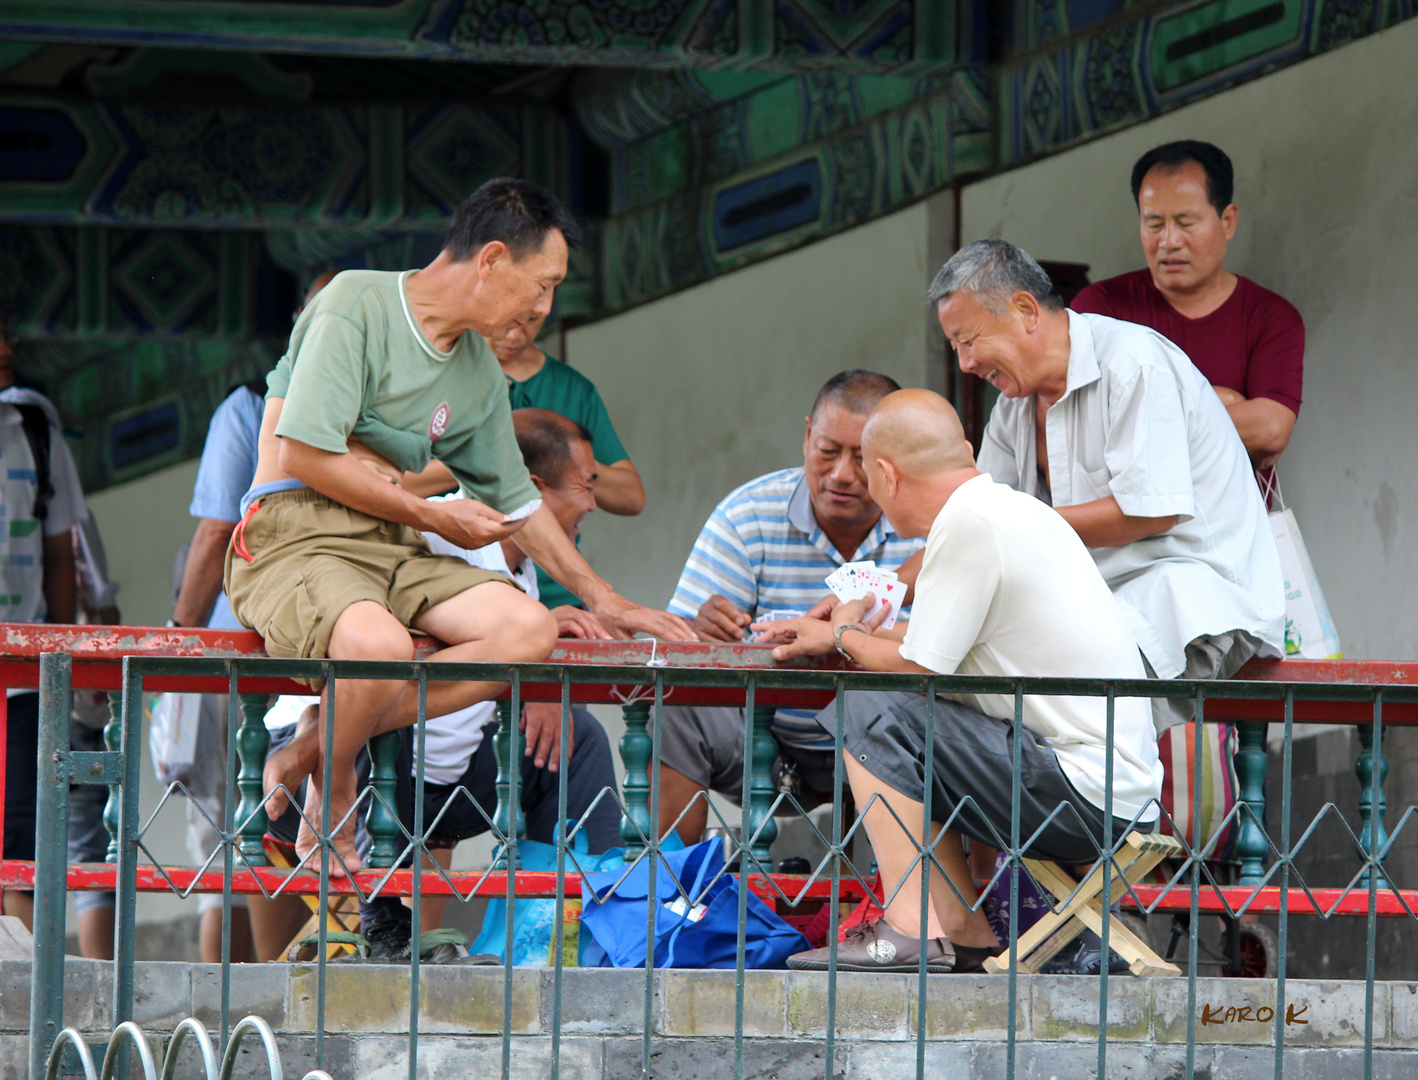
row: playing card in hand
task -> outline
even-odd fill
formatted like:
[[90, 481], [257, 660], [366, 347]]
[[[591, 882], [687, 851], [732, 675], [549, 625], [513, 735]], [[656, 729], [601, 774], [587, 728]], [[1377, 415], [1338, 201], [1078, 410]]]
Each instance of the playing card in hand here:
[[900, 582], [895, 572], [879, 570], [871, 560], [845, 564], [826, 577], [825, 582], [833, 593], [843, 602], [860, 599], [870, 593], [877, 601], [865, 617], [868, 621], [885, 606], [889, 609], [880, 627], [887, 629], [893, 628], [906, 593], [906, 585]]

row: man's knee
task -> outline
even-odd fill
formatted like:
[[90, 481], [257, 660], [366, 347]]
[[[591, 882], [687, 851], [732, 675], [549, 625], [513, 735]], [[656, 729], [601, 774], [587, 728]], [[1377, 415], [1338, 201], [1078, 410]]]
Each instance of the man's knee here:
[[348, 607], [338, 618], [330, 639], [329, 654], [331, 658], [350, 659], [411, 660], [413, 656], [412, 638], [407, 629], [387, 610], [372, 602], [362, 601]]
[[509, 651], [518, 654], [507, 658], [516, 661], [533, 662], [546, 659], [554, 648], [558, 635], [557, 621], [549, 610], [538, 602], [524, 596], [510, 608], [499, 637], [505, 642]]

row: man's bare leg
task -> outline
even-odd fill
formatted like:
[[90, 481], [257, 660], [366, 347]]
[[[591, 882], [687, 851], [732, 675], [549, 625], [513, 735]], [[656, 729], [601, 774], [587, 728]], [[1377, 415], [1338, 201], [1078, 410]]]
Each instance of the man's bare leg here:
[[[416, 620], [417, 628], [451, 645], [428, 658], [436, 662], [517, 662], [541, 660], [548, 655], [556, 639], [556, 621], [544, 607], [511, 585], [490, 581], [431, 608]], [[357, 796], [353, 762], [371, 736], [414, 724], [417, 717], [417, 684], [384, 680], [340, 680], [336, 688], [334, 753], [332, 759], [332, 820], [337, 823], [345, 816]], [[327, 654], [333, 659], [412, 659], [412, 638], [388, 609], [366, 600], [347, 607], [335, 624]], [[309, 824], [320, 822], [324, 713], [330, 694], [327, 686], [318, 718], [305, 711], [292, 742], [269, 758], [263, 777], [268, 794], [283, 782], [292, 792], [305, 776], [311, 777], [304, 813]], [[427, 698], [428, 715], [443, 715], [494, 696], [506, 684], [487, 682], [429, 682]], [[333, 840], [349, 870], [361, 867], [353, 845], [353, 817]], [[302, 859], [317, 847], [314, 831], [303, 821], [295, 849]], [[282, 811], [286, 799], [278, 792], [267, 800], [268, 814]], [[332, 874], [341, 876], [344, 870], [338, 858], [332, 864]]]
[[285, 958], [288, 945], [310, 917], [311, 911], [297, 896], [289, 895], [267, 898], [259, 894], [251, 894], [247, 899], [250, 925], [257, 961], [262, 963]]
[[[448, 898], [444, 896], [429, 895], [426, 891], [420, 897], [420, 933], [441, 928]], [[423, 860], [424, 869], [432, 869], [437, 866], [447, 870], [452, 866], [453, 848], [442, 848], [431, 850]], [[408, 897], [403, 899], [406, 906], [412, 907], [412, 898]]]
[[302, 711], [298, 719], [294, 736], [281, 748], [269, 754], [263, 768], [263, 790], [266, 794], [266, 811], [270, 819], [274, 820], [282, 815], [290, 804], [290, 798], [283, 786], [293, 795], [301, 781], [310, 775], [319, 765], [320, 758], [319, 707], [313, 704]]
[[[676, 820], [697, 794], [705, 793], [705, 789], [695, 782], [662, 762], [660, 774], [659, 818], [658, 827], [660, 836], [664, 837], [675, 824]], [[694, 803], [679, 822], [677, 831], [681, 839], [687, 846], [701, 841], [707, 824], [708, 814], [707, 793], [705, 797]]]
[[[913, 937], [920, 934], [920, 864], [913, 865], [919, 843], [925, 843], [940, 827], [926, 824], [923, 805], [888, 787], [849, 754], [843, 755], [856, 806], [865, 807], [874, 795], [879, 795], [892, 807], [889, 811], [880, 799], [865, 811], [865, 826], [872, 843], [885, 892], [889, 896], [898, 881], [905, 881], [885, 911], [886, 921], [894, 930]], [[970, 910], [932, 867], [926, 937], [946, 936], [952, 943], [970, 947], [993, 948], [999, 945], [982, 909]], [[935, 857], [957, 890], [973, 905], [977, 899], [959, 835], [947, 830], [935, 847]]]
[[[199, 948], [203, 963], [214, 964], [221, 962], [222, 930], [222, 912], [220, 908], [212, 908], [201, 913], [199, 928]], [[252, 947], [251, 924], [245, 907], [233, 907], [231, 923], [231, 963], [245, 963], [250, 961]]]
[[[510, 584], [488, 581], [434, 606], [414, 620], [415, 628], [449, 645], [429, 656], [430, 662], [499, 663], [539, 662], [546, 659], [557, 641], [557, 623], [549, 610]], [[505, 688], [506, 682], [428, 681], [427, 716], [442, 716], [494, 697]], [[381, 721], [379, 732], [413, 725], [417, 719], [417, 683], [409, 682], [395, 709]]]
[[[333, 688], [328, 683], [322, 695], [320, 714], [315, 725], [319, 757], [316, 766], [310, 771], [304, 813], [296, 844], [297, 857], [303, 859], [318, 848], [316, 829], [323, 830], [322, 793], [324, 758], [329, 755], [331, 783], [331, 818], [333, 857], [330, 863], [330, 875], [338, 877], [363, 867], [354, 846], [355, 816], [350, 813], [357, 796], [356, 757], [402, 694], [405, 684], [390, 680], [343, 679], [335, 681], [332, 741], [326, 746], [326, 716]], [[328, 651], [330, 659], [388, 660], [407, 661], [413, 658], [413, 643], [408, 630], [386, 609], [373, 601], [361, 601], [347, 607], [335, 622]], [[288, 773], [282, 780], [293, 790], [299, 779]], [[308, 758], [308, 744], [293, 755]]]

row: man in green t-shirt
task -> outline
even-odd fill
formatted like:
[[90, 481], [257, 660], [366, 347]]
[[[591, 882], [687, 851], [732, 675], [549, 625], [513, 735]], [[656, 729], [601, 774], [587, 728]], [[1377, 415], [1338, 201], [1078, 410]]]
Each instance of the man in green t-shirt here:
[[[580, 229], [557, 200], [535, 184], [505, 177], [485, 184], [458, 208], [443, 252], [420, 272], [343, 272], [301, 313], [288, 350], [269, 379], [257, 471], [227, 556], [226, 589], [238, 620], [261, 633], [272, 656], [408, 660], [414, 655], [410, 627], [448, 643], [430, 659], [457, 662], [521, 662], [545, 659], [557, 635], [554, 619], [506, 578], [430, 552], [419, 530], [433, 531], [460, 547], [476, 548], [513, 536], [533, 560], [584, 600], [606, 629], [626, 636], [642, 631], [667, 639], [694, 639], [685, 621], [629, 603], [590, 569], [547, 509], [541, 508], [515, 440], [503, 376], [485, 340], [549, 311]], [[290, 791], [309, 775], [306, 818], [320, 824], [321, 754], [332, 757], [332, 821], [344, 819], [356, 796], [355, 756], [371, 736], [414, 723], [418, 711], [416, 685], [386, 680], [340, 680], [332, 745], [322, 746], [324, 724], [308, 716], [291, 744], [267, 761], [267, 791], [282, 783]], [[468, 498], [431, 503], [397, 486], [402, 471], [423, 469], [431, 455], [446, 464]], [[498, 683], [429, 681], [427, 715], [444, 715], [495, 695]], [[337, 872], [358, 868], [351, 819], [335, 838]], [[314, 833], [304, 825], [297, 849], [302, 856], [316, 848]], [[280, 812], [286, 796], [275, 793], [267, 809]]]

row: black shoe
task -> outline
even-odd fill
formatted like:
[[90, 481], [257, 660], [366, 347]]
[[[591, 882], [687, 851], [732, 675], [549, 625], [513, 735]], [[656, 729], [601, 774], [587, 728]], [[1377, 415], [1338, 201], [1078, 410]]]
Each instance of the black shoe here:
[[[1040, 970], [1044, 974], [1099, 975], [1101, 968], [1102, 943], [1098, 935], [1089, 930], [1085, 930]], [[1130, 971], [1128, 963], [1110, 948], [1109, 974], [1124, 974]]]
[[411, 955], [412, 919], [410, 910], [397, 899], [372, 902], [373, 913], [369, 920], [361, 924], [361, 932], [368, 943], [367, 961], [377, 963], [409, 963]]

